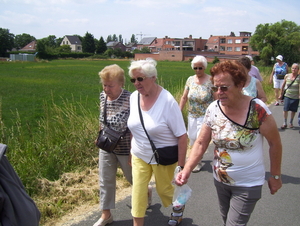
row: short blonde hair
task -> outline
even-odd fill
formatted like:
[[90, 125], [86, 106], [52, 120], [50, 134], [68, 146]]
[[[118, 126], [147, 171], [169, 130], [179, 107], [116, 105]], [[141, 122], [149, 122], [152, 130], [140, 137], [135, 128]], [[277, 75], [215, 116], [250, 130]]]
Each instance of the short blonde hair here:
[[123, 86], [125, 83], [125, 75], [124, 71], [121, 67], [116, 64], [115, 64], [104, 67], [99, 73], [99, 75], [101, 82], [102, 83], [106, 81], [118, 81]]

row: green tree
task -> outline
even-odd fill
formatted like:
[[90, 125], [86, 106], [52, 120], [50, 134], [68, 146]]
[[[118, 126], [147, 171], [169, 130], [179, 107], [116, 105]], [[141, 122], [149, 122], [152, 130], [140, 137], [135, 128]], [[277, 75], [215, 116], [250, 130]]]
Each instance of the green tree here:
[[132, 34], [130, 41], [132, 43], [137, 43], [137, 40], [134, 34]]
[[0, 28], [0, 56], [3, 57], [7, 57], [8, 55], [7, 51], [12, 49], [14, 46], [14, 34], [8, 32], [10, 31], [7, 29]]
[[106, 43], [104, 41], [103, 37], [101, 36], [97, 44], [96, 48], [96, 52], [97, 54], [101, 54], [105, 53], [105, 52], [107, 49]]
[[110, 36], [109, 34], [106, 40], [106, 43], [113, 41], [111, 34]]
[[71, 53], [71, 47], [68, 45], [62, 45], [58, 47], [57, 46], [56, 51], [59, 53]]
[[20, 49], [22, 48], [31, 42], [36, 40], [36, 38], [35, 37], [25, 33], [17, 35], [16, 34], [14, 41], [14, 46], [16, 49]]
[[123, 44], [123, 40], [122, 35], [119, 35], [118, 41]]
[[112, 40], [113, 41], [117, 42], [118, 40], [118, 39], [115, 33], [114, 35], [113, 33]]
[[252, 37], [251, 36], [250, 44], [253, 49], [259, 51], [261, 60], [268, 66], [271, 62], [271, 57], [275, 57], [280, 54], [284, 56], [284, 61], [290, 65], [295, 62], [299, 62], [300, 58], [300, 27], [295, 23], [291, 21], [282, 20], [281, 22], [277, 22], [274, 24], [259, 24], [256, 28], [256, 30]]
[[82, 48], [83, 52], [90, 53], [95, 53], [96, 49], [95, 43], [93, 35], [87, 32], [86, 33], [84, 37], [83, 36], [82, 44]]

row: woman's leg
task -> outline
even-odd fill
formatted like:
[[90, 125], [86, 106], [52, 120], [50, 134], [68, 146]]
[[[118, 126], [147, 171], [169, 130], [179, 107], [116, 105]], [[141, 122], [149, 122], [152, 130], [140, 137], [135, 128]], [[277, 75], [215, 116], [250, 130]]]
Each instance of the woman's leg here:
[[134, 225], [135, 226], [143, 226], [145, 213], [147, 208], [148, 200], [148, 185], [152, 175], [152, 166], [147, 163], [133, 155], [132, 156], [132, 177], [133, 181], [132, 190], [132, 208], [131, 212], [133, 217]]

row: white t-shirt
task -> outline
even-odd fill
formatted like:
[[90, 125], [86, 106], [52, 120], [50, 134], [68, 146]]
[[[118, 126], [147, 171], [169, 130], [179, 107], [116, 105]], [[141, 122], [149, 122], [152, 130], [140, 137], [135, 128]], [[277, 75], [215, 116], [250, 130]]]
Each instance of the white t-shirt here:
[[[178, 104], [172, 95], [167, 90], [164, 89], [163, 88], [158, 98], [150, 110], [146, 111], [141, 110], [145, 127], [151, 139], [154, 143], [157, 148], [176, 145], [178, 144], [178, 137], [179, 137], [186, 133], [186, 129], [182, 114], [178, 105]], [[128, 126], [133, 136], [131, 144], [131, 153], [141, 159], [148, 163], [149, 163], [153, 154], [151, 146], [143, 128], [140, 120], [138, 108], [138, 90], [132, 93], [130, 100], [130, 115], [128, 121]], [[151, 164], [157, 164], [154, 157], [152, 159]]]
[[259, 131], [259, 127], [271, 113], [265, 104], [261, 100], [254, 98], [250, 103], [248, 114], [248, 117], [244, 125], [238, 124], [231, 120], [225, 115], [220, 107], [218, 100], [214, 101], [208, 108], [205, 116], [204, 121], [212, 130], [212, 139], [215, 145], [213, 168], [214, 178], [218, 181], [228, 185], [248, 187], [262, 185], [264, 182], [265, 176], [265, 172], [263, 154], [263, 137]]

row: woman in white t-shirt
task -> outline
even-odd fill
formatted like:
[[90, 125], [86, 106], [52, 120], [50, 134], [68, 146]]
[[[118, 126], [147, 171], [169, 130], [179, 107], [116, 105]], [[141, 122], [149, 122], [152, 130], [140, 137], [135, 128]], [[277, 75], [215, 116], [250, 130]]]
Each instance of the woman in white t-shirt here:
[[[129, 69], [130, 81], [133, 83], [137, 90], [132, 93], [130, 100], [130, 115], [128, 121], [128, 126], [133, 136], [131, 144], [133, 185], [132, 188], [132, 212], [134, 226], [144, 226], [144, 218], [147, 206], [147, 197], [148, 185], [153, 173], [155, 179], [157, 192], [160, 197], [162, 202], [165, 207], [169, 206], [172, 202], [174, 187], [172, 183], [174, 172], [177, 165], [183, 167], [185, 163], [187, 144], [187, 138], [186, 129], [181, 111], [174, 97], [166, 90], [156, 83], [157, 76], [156, 63], [153, 59], [149, 58], [145, 60], [132, 61]], [[156, 148], [178, 145], [178, 161], [170, 165], [163, 165], [157, 163], [149, 140], [142, 125], [139, 113], [139, 104], [145, 128]], [[184, 206], [173, 207], [173, 212], [169, 221], [169, 225], [177, 225], [181, 222]]]
[[256, 203], [261, 197], [262, 188], [265, 178], [265, 171], [263, 157], [263, 137], [265, 137], [269, 145], [270, 163], [270, 177], [268, 181], [271, 194], [275, 194], [282, 186], [282, 182], [280, 177], [281, 171], [282, 146], [276, 123], [270, 111], [264, 103], [260, 100], [243, 94], [242, 91], [248, 76], [241, 63], [234, 61], [225, 61], [213, 66], [210, 70], [214, 86], [211, 88], [216, 92], [218, 99], [209, 106], [205, 115], [203, 126], [199, 135], [192, 149], [190, 157], [186, 163], [184, 169], [177, 175], [176, 182], [179, 186], [186, 183], [193, 168], [203, 156], [211, 140], [212, 140], [215, 146], [214, 152], [213, 169], [214, 181], [218, 196], [221, 214], [225, 225], [246, 225], [254, 208]]

